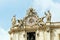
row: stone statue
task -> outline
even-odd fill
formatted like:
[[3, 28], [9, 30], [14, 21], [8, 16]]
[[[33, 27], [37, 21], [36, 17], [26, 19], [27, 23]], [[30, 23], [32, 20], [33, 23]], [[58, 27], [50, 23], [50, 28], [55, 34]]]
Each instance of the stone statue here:
[[37, 15], [34, 9], [32, 8], [29, 9], [27, 14], [30, 15]]
[[38, 24], [40, 27], [44, 26], [45, 24], [43, 20], [45, 17], [41, 17], [38, 21], [39, 21]]
[[39, 20], [39, 22], [43, 22], [43, 19], [46, 17], [41, 17]]
[[19, 25], [18, 23], [18, 25], [21, 26], [22, 22], [22, 20], [18, 20]]
[[12, 25], [14, 26], [16, 23], [16, 19], [15, 14], [12, 19]]
[[46, 11], [45, 13], [47, 20], [47, 22], [50, 22], [51, 20], [51, 14], [49, 10], [47, 15]]

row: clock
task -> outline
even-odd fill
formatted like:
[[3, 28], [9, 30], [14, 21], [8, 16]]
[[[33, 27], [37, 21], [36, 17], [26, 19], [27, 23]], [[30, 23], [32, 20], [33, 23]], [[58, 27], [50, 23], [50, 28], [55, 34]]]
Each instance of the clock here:
[[26, 25], [31, 26], [35, 25], [37, 22], [37, 17], [35, 16], [31, 16], [25, 19], [27, 20], [25, 21]]

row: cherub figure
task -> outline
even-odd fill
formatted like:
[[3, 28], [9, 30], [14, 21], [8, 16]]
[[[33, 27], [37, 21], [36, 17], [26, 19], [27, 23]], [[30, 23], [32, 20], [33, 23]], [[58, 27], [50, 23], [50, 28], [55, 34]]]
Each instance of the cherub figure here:
[[22, 20], [18, 20], [18, 25], [21, 26], [22, 22]]
[[43, 22], [43, 19], [46, 17], [41, 17], [39, 20], [39, 22]]

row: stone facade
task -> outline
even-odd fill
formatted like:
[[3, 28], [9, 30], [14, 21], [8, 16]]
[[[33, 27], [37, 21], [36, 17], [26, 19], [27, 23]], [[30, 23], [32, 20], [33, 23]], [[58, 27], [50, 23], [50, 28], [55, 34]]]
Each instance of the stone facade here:
[[[31, 7], [28, 11], [26, 16], [22, 19], [16, 21], [15, 15], [14, 17], [13, 15], [12, 22], [12, 27], [11, 27], [9, 32], [10, 36], [10, 40], [60, 40], [60, 22], [51, 22], [51, 14], [49, 10], [47, 15], [45, 12], [46, 15], [43, 17], [39, 18], [39, 15], [38, 17], [37, 12], [34, 12], [36, 11], [32, 8]], [[45, 19], [43, 18], [46, 18], [46, 22], [42, 21]], [[47, 20], [47, 18], [48, 18], [48, 19]]]

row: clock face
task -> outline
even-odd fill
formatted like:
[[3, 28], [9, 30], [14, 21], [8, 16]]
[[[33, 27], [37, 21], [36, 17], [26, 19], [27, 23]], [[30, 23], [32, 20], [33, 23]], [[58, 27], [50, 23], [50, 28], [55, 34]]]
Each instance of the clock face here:
[[37, 18], [33, 16], [34, 17], [28, 17], [26, 20], [26, 25], [30, 26], [34, 26], [32, 25], [36, 24]]

